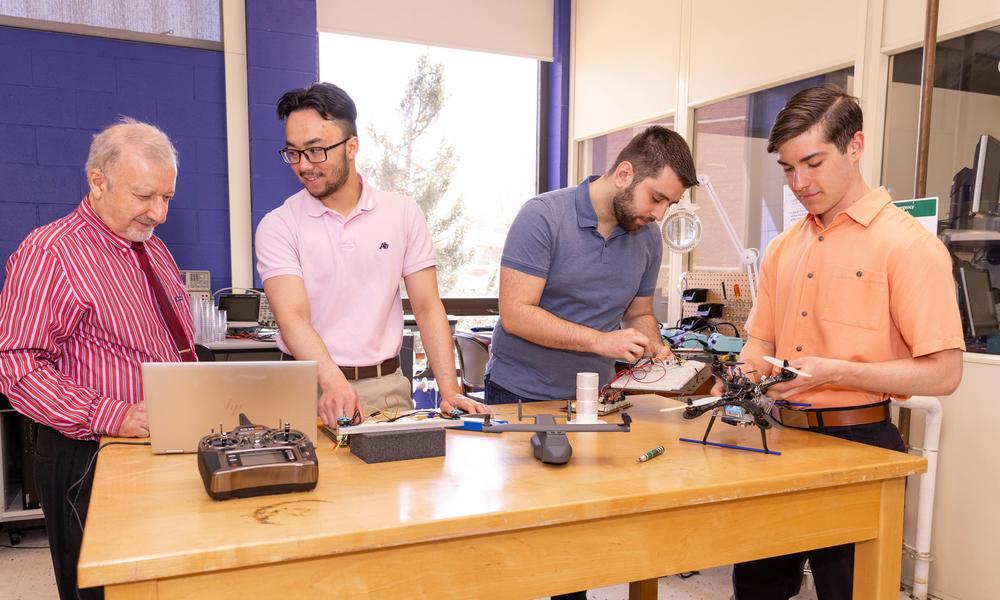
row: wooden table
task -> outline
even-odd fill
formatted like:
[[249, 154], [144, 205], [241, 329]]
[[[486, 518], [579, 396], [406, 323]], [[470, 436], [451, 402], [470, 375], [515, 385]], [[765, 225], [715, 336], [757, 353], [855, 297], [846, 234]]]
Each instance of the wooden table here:
[[[923, 459], [797, 430], [771, 430], [769, 444], [784, 455], [773, 456], [677, 442], [679, 436], [701, 437], [707, 417], [688, 423], [676, 412], [661, 414], [657, 409], [677, 403], [657, 396], [634, 397], [632, 433], [570, 433], [574, 456], [566, 466], [545, 465], [531, 458], [528, 433], [489, 434], [449, 431], [447, 457], [370, 465], [321, 439], [319, 486], [312, 492], [215, 502], [205, 494], [193, 455], [152, 456], [146, 447], [110, 446], [100, 454], [79, 568], [81, 586], [106, 585], [108, 599], [130, 598], [261, 597], [328, 598], [462, 598], [495, 597], [529, 598], [632, 581], [631, 597], [655, 597], [656, 577], [784, 553], [851, 542], [856, 542], [856, 600], [899, 598], [904, 476], [926, 469]], [[715, 441], [756, 446], [758, 431], [718, 425], [712, 433]], [[665, 455], [638, 465], [638, 454], [662, 443]], [[556, 403], [546, 403], [544, 412], [555, 412]]]

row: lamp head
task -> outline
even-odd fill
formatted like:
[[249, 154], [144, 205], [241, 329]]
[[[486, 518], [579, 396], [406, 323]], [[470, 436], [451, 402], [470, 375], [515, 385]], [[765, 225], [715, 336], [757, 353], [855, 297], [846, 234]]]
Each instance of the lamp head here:
[[661, 234], [668, 247], [673, 251], [679, 253], [686, 253], [694, 249], [702, 239], [702, 224], [696, 213], [697, 207], [686, 199], [671, 206], [661, 225]]

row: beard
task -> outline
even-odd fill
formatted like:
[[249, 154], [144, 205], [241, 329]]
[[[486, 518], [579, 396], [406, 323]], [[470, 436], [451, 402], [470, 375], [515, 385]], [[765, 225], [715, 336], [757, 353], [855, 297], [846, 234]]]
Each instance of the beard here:
[[341, 189], [346, 183], [349, 177], [349, 171], [346, 153], [346, 147], [341, 158], [340, 164], [330, 173], [330, 177], [326, 186], [316, 193], [309, 192], [314, 197], [321, 200], [332, 195]]
[[647, 220], [638, 216], [633, 210], [633, 196], [635, 181], [629, 187], [621, 191], [614, 196], [612, 200], [612, 204], [613, 212], [620, 227], [628, 232], [633, 232], [643, 228], [648, 224]]

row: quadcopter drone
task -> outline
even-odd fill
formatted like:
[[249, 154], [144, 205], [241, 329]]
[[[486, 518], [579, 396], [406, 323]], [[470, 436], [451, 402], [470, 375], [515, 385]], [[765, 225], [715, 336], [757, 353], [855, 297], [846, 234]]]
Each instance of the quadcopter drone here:
[[[804, 406], [808, 405], [767, 398], [766, 391], [773, 385], [791, 380], [797, 377], [811, 377], [811, 375], [790, 367], [787, 362], [768, 356], [762, 358], [780, 369], [778, 373], [755, 382], [739, 368], [741, 364], [727, 355], [713, 361], [713, 374], [724, 382], [725, 390], [721, 397], [690, 401], [682, 413], [685, 419], [695, 419], [710, 411], [712, 415], [702, 440], [681, 438], [682, 441], [727, 448], [747, 450], [780, 456], [780, 452], [769, 450], [767, 445], [766, 430], [772, 426], [767, 418], [773, 406]], [[711, 442], [707, 439], [717, 418], [724, 423], [739, 427], [756, 426], [760, 432], [763, 449]]]

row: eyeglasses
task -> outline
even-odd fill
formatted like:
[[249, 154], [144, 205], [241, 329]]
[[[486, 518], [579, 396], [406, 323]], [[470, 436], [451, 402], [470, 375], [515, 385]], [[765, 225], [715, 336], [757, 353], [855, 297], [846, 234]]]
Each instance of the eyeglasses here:
[[285, 147], [279, 150], [279, 154], [284, 162], [288, 164], [298, 164], [303, 155], [309, 163], [321, 163], [327, 160], [329, 151], [348, 142], [354, 136], [351, 136], [333, 145], [325, 147], [310, 147], [303, 150], [298, 150]]

